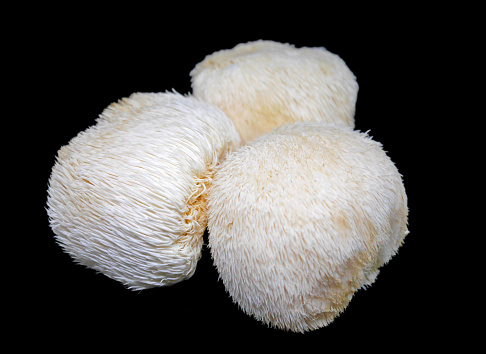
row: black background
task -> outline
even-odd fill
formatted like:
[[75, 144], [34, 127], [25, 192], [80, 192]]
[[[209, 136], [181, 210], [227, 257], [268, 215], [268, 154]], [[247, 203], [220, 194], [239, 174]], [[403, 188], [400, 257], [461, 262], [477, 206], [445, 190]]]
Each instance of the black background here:
[[[147, 344], [158, 350], [167, 349], [172, 342], [182, 349], [194, 344], [196, 348], [232, 350], [238, 348], [297, 343], [304, 350], [317, 343], [323, 351], [332, 347], [355, 350], [377, 347], [385, 349], [428, 345], [432, 348], [441, 342], [454, 340], [451, 336], [443, 337], [442, 327], [450, 316], [436, 300], [445, 289], [441, 279], [442, 265], [432, 258], [439, 252], [434, 242], [438, 235], [434, 196], [439, 192], [433, 176], [439, 167], [437, 147], [430, 138], [435, 135], [433, 108], [437, 103], [430, 93], [437, 84], [434, 54], [445, 28], [430, 22], [433, 13], [400, 8], [351, 8], [336, 10], [305, 7], [279, 12], [265, 12], [259, 7], [224, 9], [188, 6], [176, 9], [128, 7], [109, 8], [42, 8], [49, 16], [37, 17], [33, 8], [29, 32], [14, 42], [13, 65], [5, 69], [17, 75], [19, 87], [15, 94], [16, 121], [22, 124], [15, 132], [30, 132], [25, 140], [30, 148], [20, 161], [28, 171], [28, 188], [21, 188], [28, 194], [18, 198], [24, 211], [29, 210], [29, 217], [15, 222], [22, 231], [14, 236], [21, 242], [11, 252], [15, 259], [9, 266], [17, 284], [7, 284], [4, 291], [14, 296], [7, 306], [13, 310], [8, 331], [21, 337], [15, 341], [19, 347], [30, 344], [68, 349], [91, 345], [98, 339], [108, 344], [143, 349]], [[134, 92], [161, 92], [173, 89], [180, 93], [190, 93], [190, 70], [208, 54], [256, 39], [268, 39], [303, 46], [322, 46], [341, 57], [355, 74], [360, 87], [355, 118], [357, 130], [366, 131], [383, 145], [403, 176], [409, 200], [409, 235], [399, 253], [382, 270], [373, 286], [356, 294], [346, 311], [327, 327], [302, 335], [268, 328], [242, 312], [225, 291], [206, 246], [193, 278], [170, 287], [134, 292], [100, 274], [74, 263], [55, 243], [45, 212], [47, 183], [57, 150], [78, 133], [91, 125], [107, 105]], [[21, 115], [30, 117], [27, 125]]]

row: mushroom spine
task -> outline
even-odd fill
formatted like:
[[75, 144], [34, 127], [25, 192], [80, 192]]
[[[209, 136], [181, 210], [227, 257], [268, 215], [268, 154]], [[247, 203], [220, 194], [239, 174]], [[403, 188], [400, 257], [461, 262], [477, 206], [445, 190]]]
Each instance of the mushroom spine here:
[[167, 92], [163, 93], [135, 93], [107, 107], [97, 119], [96, 124], [81, 132], [59, 151], [49, 179], [47, 209], [51, 227], [59, 244], [77, 262], [102, 273], [134, 290], [173, 284], [193, 276], [201, 251], [203, 234], [207, 224], [207, 194], [211, 184], [215, 167], [229, 152], [240, 144], [240, 139], [233, 123], [220, 109], [194, 97]]
[[407, 199], [401, 176], [396, 167], [383, 150], [381, 145], [365, 134], [348, 127], [312, 122], [299, 122], [284, 125], [256, 139], [234, 152], [218, 167], [209, 196], [209, 244], [214, 263], [227, 290], [233, 299], [246, 313], [271, 326], [297, 332], [309, 331], [328, 325], [344, 310], [357, 290], [374, 282], [379, 270], [397, 251], [407, 234]]
[[242, 43], [231, 49], [220, 50], [207, 56], [190, 71], [193, 94], [220, 107], [234, 122], [243, 141], [247, 142], [283, 124], [311, 120], [354, 127], [354, 116], [358, 90], [358, 86], [355, 76], [341, 58], [322, 47], [307, 47], [297, 48], [293, 45], [266, 40], [259, 40], [254, 42]]

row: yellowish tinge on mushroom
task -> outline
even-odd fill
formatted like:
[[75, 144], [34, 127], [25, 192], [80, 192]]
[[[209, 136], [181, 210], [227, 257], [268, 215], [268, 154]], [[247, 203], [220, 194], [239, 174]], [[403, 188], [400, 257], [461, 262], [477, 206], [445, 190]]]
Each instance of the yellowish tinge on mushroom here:
[[222, 50], [206, 56], [191, 72], [193, 94], [220, 107], [234, 122], [243, 142], [248, 142], [282, 124], [312, 120], [354, 127], [354, 118], [358, 89], [356, 78], [343, 60], [338, 56], [321, 47], [307, 47], [297, 48], [292, 45], [265, 40], [239, 44], [231, 49]]

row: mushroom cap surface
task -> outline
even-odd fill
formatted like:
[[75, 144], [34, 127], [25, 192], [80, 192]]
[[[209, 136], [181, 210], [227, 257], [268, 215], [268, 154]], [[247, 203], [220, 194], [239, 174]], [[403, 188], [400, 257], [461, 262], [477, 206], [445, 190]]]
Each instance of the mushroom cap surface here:
[[314, 122], [298, 122], [281, 126], [231, 153], [217, 169], [209, 197], [209, 244], [213, 260], [227, 291], [243, 311], [270, 326], [297, 332], [309, 331], [328, 325], [344, 310], [357, 290], [373, 283], [381, 267], [396, 253], [407, 233], [407, 199], [401, 175], [380, 144], [368, 136], [349, 127], [337, 126]]
[[308, 47], [296, 48], [294, 45], [265, 40], [239, 44], [231, 49], [221, 50], [207, 56], [190, 72], [194, 95], [218, 106], [233, 120], [242, 139], [245, 143], [283, 124], [311, 120], [344, 125], [354, 127], [354, 118], [358, 89], [358, 85], [355, 76], [341, 58], [322, 47]]
[[51, 227], [59, 244], [76, 262], [96, 270], [134, 290], [174, 284], [192, 276], [201, 253], [203, 234], [207, 224], [207, 192], [212, 180], [214, 166], [232, 149], [239, 145], [240, 140], [233, 123], [220, 109], [196, 98], [168, 92], [164, 93], [135, 93], [107, 107], [98, 118], [95, 124], [79, 134], [59, 150], [49, 181], [47, 207]]

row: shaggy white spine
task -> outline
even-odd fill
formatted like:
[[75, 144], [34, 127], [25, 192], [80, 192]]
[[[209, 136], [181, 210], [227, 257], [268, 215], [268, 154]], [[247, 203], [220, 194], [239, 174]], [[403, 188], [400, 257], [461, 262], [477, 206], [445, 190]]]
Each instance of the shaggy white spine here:
[[346, 307], [356, 290], [373, 283], [380, 267], [394, 255], [407, 233], [407, 217], [406, 196], [400, 175], [380, 145], [365, 134], [354, 131], [350, 128], [311, 122], [303, 122], [282, 126], [233, 152], [217, 170], [209, 198], [209, 241], [212, 257], [225, 286], [235, 302], [248, 314], [267, 324], [281, 329], [302, 332], [316, 329], [331, 323]]
[[190, 74], [194, 95], [218, 106], [233, 120], [239, 132], [243, 142], [247, 142], [283, 124], [310, 120], [354, 127], [354, 116], [358, 87], [355, 76], [340, 57], [323, 48], [297, 48], [293, 45], [264, 40], [242, 43], [231, 49], [222, 50], [206, 56], [203, 61], [197, 64]]
[[184, 96], [174, 93], [137, 93], [107, 107], [97, 120], [95, 125], [82, 132], [59, 151], [49, 182], [47, 207], [50, 223], [59, 244], [78, 263], [85, 265], [121, 282], [133, 290], [174, 284], [192, 276], [201, 253], [202, 235], [206, 226], [206, 196], [214, 168], [226, 153], [239, 145], [240, 139], [232, 122], [220, 109], [191, 96]]

